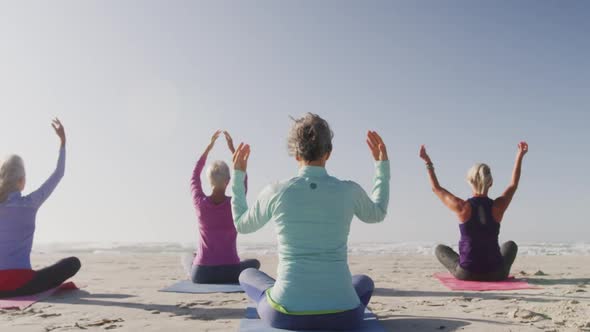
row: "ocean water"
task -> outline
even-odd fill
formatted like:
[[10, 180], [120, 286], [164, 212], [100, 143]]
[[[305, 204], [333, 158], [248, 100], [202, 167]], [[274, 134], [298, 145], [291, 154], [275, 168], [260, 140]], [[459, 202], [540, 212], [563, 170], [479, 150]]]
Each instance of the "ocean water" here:
[[[177, 254], [190, 253], [195, 250], [195, 245], [190, 243], [46, 243], [35, 245], [32, 252], [36, 254], [53, 253], [78, 253], [101, 254]], [[398, 243], [349, 243], [349, 254], [354, 255], [432, 255], [437, 243], [415, 242], [400, 242]], [[590, 255], [590, 242], [566, 243], [554, 243], [540, 242], [538, 243], [519, 243], [519, 255], [534, 256]], [[276, 244], [270, 243], [243, 243], [238, 245], [238, 249], [241, 254], [268, 255], [276, 254], [277, 250]]]

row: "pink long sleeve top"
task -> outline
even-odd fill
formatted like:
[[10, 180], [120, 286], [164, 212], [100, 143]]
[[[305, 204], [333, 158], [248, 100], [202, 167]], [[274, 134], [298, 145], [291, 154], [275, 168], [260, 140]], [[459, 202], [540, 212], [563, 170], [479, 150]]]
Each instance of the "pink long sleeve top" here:
[[191, 181], [191, 188], [194, 207], [195, 207], [198, 220], [199, 236], [199, 243], [193, 265], [202, 265], [213, 266], [239, 264], [240, 260], [237, 251], [236, 243], [237, 233], [234, 225], [231, 207], [231, 197], [227, 197], [220, 203], [214, 203], [209, 196], [206, 196], [202, 189], [201, 174], [207, 159], [207, 154], [203, 154], [199, 159], [194, 169]]

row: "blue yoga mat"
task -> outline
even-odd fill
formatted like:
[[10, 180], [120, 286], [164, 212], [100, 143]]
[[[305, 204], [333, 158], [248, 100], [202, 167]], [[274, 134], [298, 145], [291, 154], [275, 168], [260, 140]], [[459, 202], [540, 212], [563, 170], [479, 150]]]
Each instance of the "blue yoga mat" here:
[[243, 290], [239, 284], [198, 284], [191, 282], [193, 281], [185, 280], [176, 283], [159, 291], [164, 292], [187, 293], [199, 294], [214, 293], [228, 293], [243, 292]]
[[[285, 331], [294, 332], [291, 330], [286, 330], [269, 327], [261, 320], [260, 320], [255, 307], [248, 307], [246, 310], [246, 318], [241, 320], [238, 332], [287, 332]], [[365, 312], [365, 317], [360, 329], [359, 329], [350, 332], [385, 332], [385, 329], [382, 327], [377, 318], [370, 310], [366, 309]], [[314, 331], [315, 332], [330, 332], [328, 331]]]

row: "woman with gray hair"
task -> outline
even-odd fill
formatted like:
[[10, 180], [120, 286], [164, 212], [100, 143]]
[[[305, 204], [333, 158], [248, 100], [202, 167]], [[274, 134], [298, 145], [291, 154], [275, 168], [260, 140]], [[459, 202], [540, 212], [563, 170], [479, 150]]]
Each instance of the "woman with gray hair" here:
[[[192, 265], [191, 278], [194, 283], [237, 283], [240, 272], [247, 268], [260, 268], [259, 260], [251, 259], [240, 261], [238, 255], [236, 245], [237, 232], [234, 226], [230, 203], [231, 198], [226, 196], [225, 192], [230, 179], [230, 171], [226, 163], [222, 161], [215, 161], [207, 168], [207, 176], [212, 188], [212, 193], [208, 197], [203, 191], [200, 177], [209, 153], [222, 132], [216, 131], [205, 151], [199, 159], [194, 169], [191, 181], [191, 188], [193, 200], [199, 222], [199, 245]], [[234, 153], [233, 141], [228, 132], [223, 131], [229, 150]], [[244, 185], [248, 182], [245, 178]]]
[[528, 144], [520, 141], [512, 177], [512, 181], [502, 195], [494, 200], [488, 197], [488, 192], [493, 183], [490, 167], [485, 164], [476, 164], [468, 171], [467, 180], [473, 191], [473, 197], [467, 200], [460, 199], [439, 185], [434, 169], [433, 164], [423, 144], [420, 150], [420, 157], [425, 161], [433, 191], [448, 208], [458, 215], [461, 237], [459, 244], [459, 254], [447, 246], [439, 245], [435, 252], [438, 259], [457, 279], [466, 280], [489, 281], [497, 281], [506, 279], [517, 254], [518, 246], [512, 241], [508, 241], [500, 247], [498, 241], [500, 226], [504, 215], [517, 189], [520, 179], [522, 162], [525, 155], [528, 151]]
[[250, 149], [249, 145], [241, 144], [234, 155], [234, 177], [232, 181], [232, 206], [237, 232], [248, 233], [256, 231], [270, 221], [275, 223], [278, 236], [279, 265], [276, 281], [265, 273], [252, 269], [246, 269], [240, 276], [240, 283], [250, 299], [256, 302], [259, 316], [272, 327], [293, 330], [324, 329], [343, 330], [358, 328], [374, 288], [373, 281], [366, 275], [351, 275], [347, 260], [347, 242], [353, 216], [368, 224], [383, 221], [386, 215], [389, 197], [389, 164], [385, 144], [376, 132], [368, 132], [367, 142], [375, 160], [375, 174], [372, 196], [368, 196], [361, 186], [351, 181], [343, 181], [329, 175], [325, 167], [331, 155], [333, 134], [327, 122], [317, 115], [309, 113], [293, 122], [288, 141], [289, 151], [299, 165], [299, 174], [290, 180], [269, 186], [264, 189], [254, 204], [249, 208], [245, 196], [244, 180]]
[[55, 119], [51, 124], [61, 142], [57, 167], [53, 173], [38, 189], [27, 195], [22, 195], [26, 181], [26, 175], [23, 160], [19, 156], [13, 155], [7, 158], [0, 167], [0, 297], [10, 297], [30, 295], [42, 292], [57, 287], [77, 273], [81, 266], [80, 261], [75, 257], [66, 258], [51, 266], [38, 270], [32, 270], [30, 257], [36, 225], [36, 215], [39, 208], [49, 197], [65, 174], [66, 136], [64, 127], [59, 120]]

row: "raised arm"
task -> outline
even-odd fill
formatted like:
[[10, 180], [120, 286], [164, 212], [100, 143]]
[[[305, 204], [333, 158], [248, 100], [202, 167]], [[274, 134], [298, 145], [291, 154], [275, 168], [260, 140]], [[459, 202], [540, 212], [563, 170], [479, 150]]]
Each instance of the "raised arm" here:
[[493, 215], [497, 222], [501, 222], [504, 214], [510, 204], [513, 197], [518, 187], [520, 179], [521, 173], [522, 162], [524, 157], [528, 151], [528, 144], [525, 142], [520, 142], [518, 145], [518, 150], [513, 170], [511, 182], [502, 195], [495, 200], [492, 211]]
[[270, 207], [273, 197], [270, 186], [262, 192], [253, 206], [249, 208], [246, 199], [245, 183], [247, 164], [250, 152], [250, 146], [242, 143], [237, 149], [233, 159], [234, 167], [234, 175], [232, 178], [232, 198], [231, 202], [234, 221], [236, 229], [239, 233], [251, 233], [256, 231], [265, 225], [271, 219], [272, 215]]
[[63, 177], [65, 173], [66, 149], [66, 138], [65, 129], [60, 120], [56, 118], [52, 122], [52, 126], [60, 140], [60, 147], [58, 160], [56, 168], [47, 180], [35, 191], [28, 195], [33, 205], [38, 208], [43, 204], [52, 193], [60, 181]]
[[[234, 153], [235, 155], [235, 150], [232, 137], [231, 136], [228, 131], [223, 131], [224, 136], [225, 136], [228, 147], [233, 157]], [[246, 192], [247, 194], [248, 186], [248, 178], [247, 173], [244, 178], [245, 193]]]
[[457, 214], [460, 222], [463, 222], [470, 218], [471, 211], [471, 207], [469, 203], [457, 197], [441, 186], [438, 181], [432, 161], [427, 153], [424, 145], [422, 145], [420, 151], [420, 158], [425, 161], [432, 190], [437, 196], [449, 209]]
[[389, 200], [390, 167], [386, 147], [381, 137], [375, 131], [369, 131], [367, 135], [367, 143], [375, 161], [376, 172], [373, 182], [373, 188], [371, 197], [359, 186], [355, 184], [355, 195], [356, 199], [355, 206], [355, 215], [362, 221], [368, 223], [374, 223], [383, 221], [386, 217]]
[[209, 153], [212, 149], [217, 139], [222, 132], [218, 129], [212, 136], [209, 144], [197, 162], [193, 171], [191, 179], [191, 190], [193, 198], [193, 201], [196, 205], [205, 195], [202, 188], [201, 178], [201, 174], [207, 159]]

